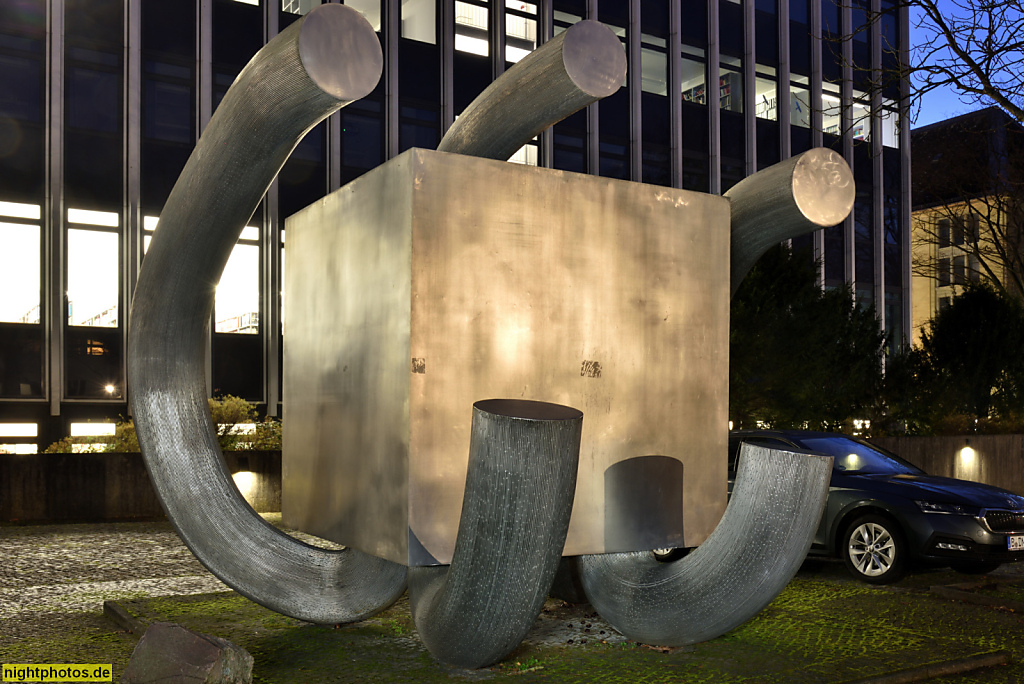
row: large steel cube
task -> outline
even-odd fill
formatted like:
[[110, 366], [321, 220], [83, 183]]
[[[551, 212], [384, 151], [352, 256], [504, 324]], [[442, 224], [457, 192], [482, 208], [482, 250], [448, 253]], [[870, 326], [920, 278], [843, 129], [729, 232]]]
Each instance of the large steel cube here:
[[523, 398], [569, 405], [584, 412], [582, 447], [574, 508], [564, 555], [699, 545], [716, 526], [726, 506], [729, 285], [729, 201], [705, 194], [456, 155], [412, 149], [287, 219], [285, 276], [283, 518], [287, 525], [396, 562], [417, 565], [451, 562], [466, 476], [473, 402], [491, 398]]

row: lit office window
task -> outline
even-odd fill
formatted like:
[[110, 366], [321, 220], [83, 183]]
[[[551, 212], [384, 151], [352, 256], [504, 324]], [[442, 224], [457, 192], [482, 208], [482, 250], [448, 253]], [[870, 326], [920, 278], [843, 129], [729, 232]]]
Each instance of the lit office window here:
[[776, 77], [776, 69], [766, 65], [756, 64], [755, 93], [755, 117], [774, 121], [778, 119], [778, 101]]
[[668, 63], [666, 50], [667, 44], [666, 39], [642, 33], [641, 38], [641, 75], [642, 91], [663, 96], [667, 95], [667, 71]]
[[119, 237], [116, 233], [81, 229], [68, 229], [67, 234], [67, 304], [68, 324], [73, 326], [118, 327], [119, 263]]
[[536, 18], [537, 9], [535, 4], [516, 0], [506, 0], [506, 14], [505, 18], [506, 30], [506, 61], [514, 63], [519, 61], [536, 48]]
[[854, 101], [851, 108], [852, 127], [851, 132], [854, 140], [863, 141], [869, 141], [871, 138], [871, 115], [869, 101], [866, 93], [854, 89], [853, 94]]
[[0, 437], [34, 437], [38, 436], [38, 424], [34, 423], [0, 423]]
[[119, 215], [114, 212], [105, 212], [70, 208], [68, 211], [68, 222], [73, 224], [90, 225], [108, 227], [119, 227]]
[[7, 454], [34, 454], [38, 453], [38, 446], [35, 444], [0, 444], [0, 453]]
[[93, 423], [85, 422], [83, 423], [70, 423], [70, 436], [75, 437], [108, 436], [115, 435], [116, 427], [114, 423]]
[[793, 74], [790, 89], [790, 109], [791, 125], [798, 126], [804, 128], [809, 128], [811, 123], [811, 114], [810, 97], [808, 87], [809, 81], [807, 77]]
[[303, 15], [309, 12], [313, 9], [321, 4], [321, 0], [281, 0], [281, 11], [289, 13]]
[[0, 322], [35, 324], [40, 323], [40, 291], [41, 287], [40, 272], [40, 228], [36, 225], [0, 223], [0, 242], [4, 247], [6, 266], [0, 270], [0, 289], [4, 294], [0, 299]]
[[41, 206], [36, 204], [29, 204], [0, 201], [0, 216], [15, 218], [22, 218], [36, 220], [41, 219]]
[[216, 289], [215, 312], [215, 332], [222, 333], [258, 334], [259, 326], [259, 246], [252, 244], [239, 243], [235, 245]]
[[401, 37], [409, 39], [429, 43], [436, 43], [436, 33], [435, 4], [434, 0], [402, 0], [401, 7]]
[[345, 4], [361, 12], [377, 33], [381, 31], [381, 13], [380, 0], [345, 0]]
[[483, 56], [489, 55], [488, 28], [488, 9], [485, 5], [457, 0], [455, 4], [455, 50]]
[[823, 82], [822, 85], [823, 90], [822, 95], [822, 127], [824, 132], [834, 135], [841, 135], [841, 113], [842, 109], [841, 104], [839, 86], [833, 83]]
[[526, 165], [537, 166], [538, 154], [538, 147], [534, 144], [526, 144], [508, 159], [508, 162]]
[[553, 35], [557, 35], [564, 31], [570, 26], [582, 20], [583, 17], [557, 10], [553, 10], [553, 17], [554, 24], [553, 31]]
[[706, 106], [705, 50], [685, 45], [682, 45], [682, 62], [681, 75], [682, 97], [683, 101]]
[[742, 64], [741, 60], [722, 55], [720, 67], [719, 88], [720, 108], [727, 111], [731, 111], [739, 113], [743, 113], [743, 87]]
[[883, 107], [880, 117], [880, 125], [882, 137], [882, 144], [887, 147], [899, 148], [899, 119], [897, 111], [892, 100], [883, 100]]

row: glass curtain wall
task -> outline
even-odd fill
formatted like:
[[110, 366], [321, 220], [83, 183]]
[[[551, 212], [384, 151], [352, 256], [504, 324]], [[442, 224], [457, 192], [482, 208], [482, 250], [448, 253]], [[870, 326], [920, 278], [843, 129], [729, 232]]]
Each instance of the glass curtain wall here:
[[[887, 86], [874, 112], [864, 80], [873, 53], [887, 69], [898, 65], [902, 22], [895, 0], [879, 0], [883, 15], [878, 30], [853, 35], [848, 48], [857, 77], [843, 92], [842, 36], [868, 14], [867, 0], [848, 6], [831, 0], [444, 0], [343, 0], [365, 16], [380, 36], [387, 72], [398, 75], [312, 130], [296, 149], [239, 239], [219, 286], [212, 323], [211, 390], [279, 405], [281, 331], [280, 291], [285, 219], [403, 149], [437, 146], [449, 116], [457, 116], [494, 78], [542, 44], [546, 28], [556, 34], [584, 18], [597, 19], [615, 32], [631, 59], [631, 78], [617, 94], [556, 124], [551, 135], [525, 145], [510, 161], [534, 165], [545, 160], [557, 169], [701, 191], [730, 188], [748, 172], [809, 148], [817, 141], [850, 154], [860, 192], [851, 222], [793, 242], [795, 247], [817, 246], [826, 287], [854, 281], [860, 302], [872, 302], [898, 340], [907, 314], [908, 205], [898, 86]], [[246, 61], [272, 36], [320, 4], [320, 0], [138, 0], [139, 15], [127, 22], [124, 0], [20, 0], [0, 5], [0, 219], [0, 235], [12, 266], [0, 272], [7, 296], [0, 308], [0, 411], [27, 411], [42, 444], [72, 420], [114, 419], [125, 411], [123, 338], [135, 266], [130, 252], [148, 247], [166, 198], [205, 123]], [[60, 98], [61, 121], [47, 120], [47, 94]], [[46, 8], [63, 6], [55, 35]], [[811, 41], [819, 29], [825, 37], [818, 50]], [[778, 128], [789, 116], [787, 136]]]

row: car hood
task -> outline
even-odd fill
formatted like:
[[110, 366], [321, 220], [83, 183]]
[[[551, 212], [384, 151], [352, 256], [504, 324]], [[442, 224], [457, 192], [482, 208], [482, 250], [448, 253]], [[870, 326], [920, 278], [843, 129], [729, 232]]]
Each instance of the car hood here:
[[957, 479], [927, 475], [891, 474], [852, 474], [840, 476], [845, 483], [833, 482], [840, 486], [851, 486], [857, 481], [863, 481], [866, 488], [916, 500], [923, 500], [944, 503], [949, 503], [997, 509], [1024, 510], [1024, 497], [990, 485]]

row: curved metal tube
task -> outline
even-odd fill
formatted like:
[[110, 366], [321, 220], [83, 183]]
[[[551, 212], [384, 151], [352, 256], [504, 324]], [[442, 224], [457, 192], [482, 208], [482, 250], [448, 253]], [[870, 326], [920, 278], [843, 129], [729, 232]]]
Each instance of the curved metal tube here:
[[777, 450], [744, 444], [741, 451], [739, 472], [728, 508], [717, 528], [704, 543], [682, 559], [662, 564], [648, 552], [579, 556], [577, 562], [582, 584], [589, 601], [604, 619], [629, 638], [645, 643], [672, 646], [696, 643], [720, 636], [750, 619], [774, 599], [796, 573], [805, 557], [821, 517], [829, 486], [832, 458]]
[[434, 657], [456, 666], [470, 668], [487, 666], [502, 659], [521, 642], [539, 614], [556, 572], [565, 543], [575, 491], [583, 414], [575, 409], [548, 403], [517, 400], [487, 400], [474, 404], [465, 497], [451, 566], [410, 567], [409, 572], [409, 596], [415, 624], [423, 641]]
[[576, 23], [526, 56], [487, 87], [464, 111], [444, 136], [437, 150], [505, 161], [543, 130], [588, 105], [617, 91], [622, 84], [626, 73], [626, 56], [620, 41], [610, 29], [597, 21], [585, 20]]
[[852, 209], [855, 197], [855, 187], [853, 175], [847, 163], [838, 153], [826, 148], [814, 148], [747, 177], [724, 194], [731, 202], [731, 294], [735, 294], [744, 277], [768, 248], [785, 240], [844, 221]]
[[147, 468], [165, 512], [186, 545], [211, 572], [240, 593], [273, 610], [300, 619], [322, 623], [349, 622], [373, 614], [398, 599], [405, 587], [406, 567], [351, 550], [333, 552], [309, 546], [276, 530], [260, 518], [239, 494], [223, 462], [208, 408], [205, 381], [205, 350], [217, 283], [239, 234], [294, 147], [310, 128], [344, 105], [369, 93], [379, 80], [384, 60], [373, 28], [354, 9], [334, 4], [319, 6], [268, 43], [242, 71], [218, 107], [167, 200], [135, 290], [129, 329], [128, 366], [131, 406]]

